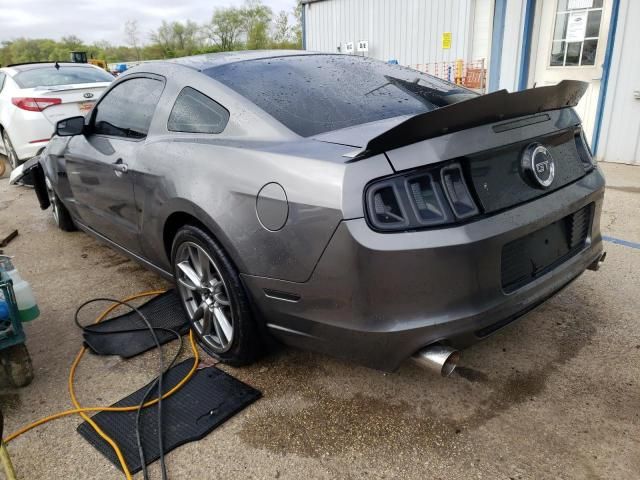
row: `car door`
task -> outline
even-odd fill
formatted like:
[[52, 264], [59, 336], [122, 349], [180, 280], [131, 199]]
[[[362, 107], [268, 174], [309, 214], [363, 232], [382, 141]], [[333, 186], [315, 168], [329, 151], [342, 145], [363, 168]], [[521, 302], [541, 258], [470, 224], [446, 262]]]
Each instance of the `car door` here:
[[150, 124], [164, 85], [162, 77], [137, 75], [127, 79], [117, 84], [104, 95], [94, 109], [85, 134], [73, 137], [65, 150], [64, 157], [73, 204], [82, 223], [118, 245], [134, 253], [140, 253], [139, 231], [140, 217], [136, 204], [134, 192], [136, 158], [144, 147]]

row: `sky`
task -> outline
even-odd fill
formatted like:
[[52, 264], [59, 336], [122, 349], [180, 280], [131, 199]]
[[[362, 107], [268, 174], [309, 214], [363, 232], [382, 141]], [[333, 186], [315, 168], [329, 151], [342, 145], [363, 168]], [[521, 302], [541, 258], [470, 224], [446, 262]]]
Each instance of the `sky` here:
[[[124, 29], [125, 21], [131, 19], [137, 20], [143, 41], [148, 43], [148, 33], [159, 26], [162, 20], [173, 21], [182, 21], [190, 19], [200, 24], [209, 21], [215, 7], [241, 6], [243, 2], [238, 0], [7, 0], [0, 0], [0, 41], [9, 40], [20, 37], [59, 39], [63, 36], [74, 34], [88, 43], [101, 40], [106, 40], [113, 44], [125, 44]], [[276, 15], [281, 9], [290, 12], [293, 8], [296, 0], [263, 0], [264, 4], [272, 8]]]

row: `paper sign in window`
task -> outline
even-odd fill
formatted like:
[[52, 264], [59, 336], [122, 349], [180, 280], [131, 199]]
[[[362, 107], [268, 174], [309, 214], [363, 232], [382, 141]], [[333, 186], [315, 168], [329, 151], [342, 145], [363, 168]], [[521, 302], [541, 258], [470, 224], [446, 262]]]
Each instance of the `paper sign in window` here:
[[576, 12], [570, 12], [569, 14], [567, 27], [566, 40], [568, 42], [582, 42], [585, 37], [586, 28], [587, 24], [587, 11], [578, 11]]

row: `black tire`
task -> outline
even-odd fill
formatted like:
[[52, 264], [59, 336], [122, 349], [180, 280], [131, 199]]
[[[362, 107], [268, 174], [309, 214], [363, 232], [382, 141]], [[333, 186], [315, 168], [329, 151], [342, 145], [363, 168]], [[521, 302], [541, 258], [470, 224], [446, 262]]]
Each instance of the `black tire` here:
[[4, 369], [9, 379], [13, 386], [19, 388], [28, 385], [33, 379], [34, 375], [32, 363], [29, 353], [25, 344], [17, 344], [6, 349], [0, 352], [0, 358]]
[[[186, 313], [192, 322], [192, 328], [200, 346], [209, 355], [231, 365], [238, 366], [250, 364], [256, 360], [262, 354], [262, 347], [257, 327], [252, 312], [251, 303], [242, 283], [236, 267], [220, 245], [215, 241], [209, 233], [198, 227], [191, 225], [185, 225], [176, 234], [173, 241], [171, 255], [172, 266], [177, 289]], [[192, 248], [194, 244], [202, 249], [208, 255], [208, 260], [214, 262], [213, 269], [218, 273], [222, 280], [225, 293], [224, 298], [232, 317], [232, 338], [226, 348], [217, 348], [212, 339], [220, 337], [215, 335], [203, 335], [200, 330], [205, 330], [204, 322], [196, 324], [193, 320], [186, 294], [190, 294], [192, 303], [199, 303], [204, 302], [203, 295], [193, 291], [187, 291], [184, 286], [179, 283], [180, 273], [178, 269], [179, 257], [185, 249]], [[193, 300], [199, 294], [200, 298]], [[210, 332], [213, 327], [209, 326]]]
[[14, 169], [20, 164], [20, 162], [6, 130], [2, 129], [1, 134], [8, 163], [11, 168]]
[[58, 227], [60, 229], [67, 232], [75, 231], [77, 229], [68, 210], [61, 201], [55, 192], [48, 178], [45, 178], [45, 182], [47, 191], [51, 205], [52, 213], [54, 221]]

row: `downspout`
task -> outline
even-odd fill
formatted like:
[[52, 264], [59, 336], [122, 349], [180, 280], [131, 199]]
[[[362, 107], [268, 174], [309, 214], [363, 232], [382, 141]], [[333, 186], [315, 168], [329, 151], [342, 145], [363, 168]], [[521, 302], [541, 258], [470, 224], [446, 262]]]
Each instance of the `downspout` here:
[[532, 41], [533, 27], [535, 18], [536, 0], [527, 0], [526, 2], [522, 45], [518, 81], [518, 90], [523, 90], [527, 88], [528, 82]]
[[491, 47], [489, 70], [489, 82], [488, 91], [492, 92], [499, 89], [502, 54], [504, 35], [507, 0], [495, 0]]
[[607, 41], [607, 46], [603, 66], [603, 73], [600, 88], [596, 112], [593, 134], [591, 143], [593, 155], [596, 156], [602, 124], [602, 117], [605, 103], [611, 64], [613, 55], [614, 44], [617, 27], [620, 2], [620, 0], [613, 0], [612, 10], [610, 24]]

